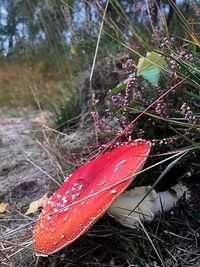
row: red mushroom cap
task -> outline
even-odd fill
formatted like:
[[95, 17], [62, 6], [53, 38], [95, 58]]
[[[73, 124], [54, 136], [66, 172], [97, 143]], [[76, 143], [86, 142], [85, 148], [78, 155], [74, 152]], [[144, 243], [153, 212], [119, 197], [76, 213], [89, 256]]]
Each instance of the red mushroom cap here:
[[133, 180], [132, 176], [141, 169], [150, 151], [150, 143], [144, 140], [137, 140], [122, 144], [111, 151], [99, 156], [80, 167], [69, 177], [65, 181], [57, 191], [52, 195], [40, 216], [40, 218], [34, 227], [34, 247], [38, 255], [46, 255], [51, 254], [70, 244], [91, 226], [106, 210], [118, 195], [126, 189]]

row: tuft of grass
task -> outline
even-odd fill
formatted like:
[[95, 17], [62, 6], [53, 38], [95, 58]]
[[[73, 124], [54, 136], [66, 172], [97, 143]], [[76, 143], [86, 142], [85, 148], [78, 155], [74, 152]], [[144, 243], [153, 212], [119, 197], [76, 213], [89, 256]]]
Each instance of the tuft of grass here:
[[80, 121], [82, 116], [82, 105], [78, 95], [77, 94], [73, 94], [70, 98], [66, 99], [60, 106], [56, 113], [57, 121], [56, 119], [57, 129], [58, 131], [62, 131], [65, 129], [69, 131], [70, 130], [71, 131], [78, 127]]

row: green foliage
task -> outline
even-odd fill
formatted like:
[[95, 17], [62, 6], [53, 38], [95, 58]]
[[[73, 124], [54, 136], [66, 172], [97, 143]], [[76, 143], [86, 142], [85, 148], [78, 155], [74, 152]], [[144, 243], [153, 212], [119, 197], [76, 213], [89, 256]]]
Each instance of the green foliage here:
[[121, 82], [115, 87], [111, 89], [107, 95], [108, 95], [108, 97], [112, 96], [114, 94], [121, 93], [119, 92], [124, 91], [128, 81], [128, 79], [126, 79]]
[[78, 122], [80, 121], [82, 113], [81, 112], [81, 101], [78, 94], [74, 94], [68, 99], [67, 99], [60, 105], [58, 110], [56, 111], [57, 115], [57, 120], [56, 125], [57, 123], [57, 128], [59, 131], [63, 131], [64, 129], [68, 131], [71, 131], [78, 126]]
[[[164, 57], [159, 54], [155, 52], [147, 52], [147, 54], [146, 58], [140, 56], [137, 67], [137, 72], [135, 73], [131, 73], [129, 76], [129, 77], [134, 76], [141, 76], [154, 86], [157, 86], [159, 81], [160, 75], [161, 70], [166, 62]], [[129, 79], [126, 79], [121, 82], [108, 93], [108, 95], [109, 97], [120, 92], [125, 90], [128, 80]]]
[[147, 80], [153, 85], [157, 86], [159, 81], [160, 76], [160, 72], [166, 62], [165, 61], [164, 57], [159, 54], [155, 52], [147, 52], [147, 54], [145, 58], [140, 58], [137, 67], [137, 76], [141, 76], [145, 79]]

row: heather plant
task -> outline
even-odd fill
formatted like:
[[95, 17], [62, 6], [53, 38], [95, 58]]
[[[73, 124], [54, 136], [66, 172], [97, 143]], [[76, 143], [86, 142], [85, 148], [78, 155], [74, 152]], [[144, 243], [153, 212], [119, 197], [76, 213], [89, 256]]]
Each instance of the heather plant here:
[[[153, 25], [152, 15], [149, 19], [152, 24], [152, 33], [151, 37], [145, 36], [150, 41], [137, 51], [129, 45], [129, 57], [126, 62], [121, 62], [121, 74], [122, 80], [107, 92], [105, 106], [105, 110], [103, 110], [96, 105], [96, 110], [92, 117], [98, 130], [99, 140], [102, 140], [101, 136], [104, 136], [103, 140], [105, 145], [105, 138], [107, 135], [107, 144], [114, 145], [118, 142], [139, 138], [143, 138], [151, 141], [154, 147], [153, 152], [158, 155], [164, 153], [172, 153], [178, 149], [182, 149], [192, 145], [199, 147], [200, 130], [199, 95], [200, 78], [199, 65], [200, 60], [199, 53], [199, 45], [198, 32], [187, 27], [185, 32], [175, 33], [171, 34], [169, 27], [166, 32], [159, 27]], [[198, 164], [197, 159], [199, 155], [198, 150], [188, 156], [186, 165], [177, 165], [177, 175], [184, 177], [189, 173], [195, 176], [198, 172]], [[164, 181], [160, 186], [165, 188], [172, 182], [168, 176], [168, 181]], [[146, 183], [152, 184], [154, 179], [152, 175], [152, 179], [146, 178]]]
[[[131, 137], [134, 138], [138, 135], [138, 131], [141, 131], [141, 125], [146, 138], [162, 138], [169, 137], [176, 133], [172, 130], [173, 126], [182, 125], [181, 133], [188, 132], [188, 128], [191, 130], [189, 131], [198, 137], [199, 128], [199, 121], [194, 114], [199, 115], [198, 95], [199, 95], [199, 75], [196, 67], [199, 60], [199, 56], [197, 52], [192, 52], [190, 48], [184, 50], [183, 45], [177, 48], [175, 53], [173, 50], [174, 45], [174, 37], [170, 48], [162, 44], [166, 43], [166, 38], [161, 44], [162, 50], [157, 51], [165, 58], [164, 70], [161, 70], [161, 76], [158, 84], [155, 85], [151, 83], [150, 77], [146, 79], [137, 75], [137, 62], [134, 64], [132, 59], [128, 59], [126, 63], [122, 64], [122, 68], [127, 75], [127, 79], [122, 82], [108, 93], [109, 103], [107, 117], [109, 121], [116, 121], [115, 117], [117, 117], [118, 125], [119, 129], [123, 125], [124, 128], [142, 111], [148, 108], [148, 112], [145, 112], [143, 117], [132, 126]], [[171, 87], [174, 87], [168, 95], [164, 96], [165, 92]], [[184, 47], [190, 47], [190, 44], [184, 44]], [[149, 132], [149, 125], [152, 125], [151, 129]], [[184, 79], [188, 74], [188, 80]], [[154, 68], [153, 61], [152, 63], [152, 68]], [[185, 68], [187, 64], [188, 70]], [[134, 73], [132, 69], [136, 69]], [[192, 109], [188, 105], [192, 105]], [[163, 132], [159, 130], [163, 128]], [[150, 71], [147, 67], [147, 72]], [[195, 77], [192, 76], [194, 72]], [[184, 81], [180, 82], [182, 78]]]

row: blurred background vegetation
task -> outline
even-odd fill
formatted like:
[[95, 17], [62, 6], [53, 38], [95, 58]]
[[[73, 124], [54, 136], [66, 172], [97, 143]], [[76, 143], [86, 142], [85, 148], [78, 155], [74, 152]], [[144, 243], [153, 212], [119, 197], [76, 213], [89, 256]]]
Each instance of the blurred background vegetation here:
[[[75, 93], [78, 94], [83, 88], [84, 79], [88, 78], [91, 67], [103, 12], [106, 1], [73, 1], [45, 0], [36, 0], [32, 1], [26, 0], [2, 0], [0, 8], [0, 102], [1, 106], [9, 105], [11, 106], [36, 105], [35, 100], [33, 96], [37, 96], [43, 106], [47, 107], [64, 99], [69, 98]], [[165, 13], [167, 26], [175, 35], [177, 31], [180, 38], [185, 31], [185, 27], [178, 19], [178, 14], [174, 11], [173, 3], [176, 3], [181, 10], [182, 14], [188, 18], [193, 19], [195, 15], [194, 7], [198, 4], [194, 1], [183, 0], [171, 1], [141, 1], [123, 0], [115, 1], [111, 0], [109, 4], [103, 32], [98, 53], [98, 60], [113, 55], [118, 51], [122, 51], [124, 44], [129, 47], [133, 47], [139, 50], [146, 47], [148, 38], [151, 38], [152, 31], [148, 15], [148, 7], [145, 2], [149, 2], [149, 9], [153, 5], [154, 11], [152, 15], [152, 20], [155, 25], [161, 25], [159, 10]], [[81, 80], [77, 84], [77, 79], [81, 71], [83, 74]], [[115, 84], [118, 80], [113, 83], [113, 76], [111, 83]], [[193, 23], [191, 27], [196, 27]]]

